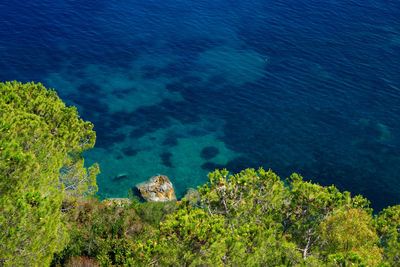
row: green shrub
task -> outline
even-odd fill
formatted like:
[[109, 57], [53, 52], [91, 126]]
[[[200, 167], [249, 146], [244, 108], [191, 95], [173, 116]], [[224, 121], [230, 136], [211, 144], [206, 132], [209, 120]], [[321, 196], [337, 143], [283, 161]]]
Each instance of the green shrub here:
[[176, 209], [176, 201], [156, 202], [149, 202], [139, 203], [137, 199], [132, 199], [134, 209], [136, 213], [140, 218], [143, 221], [153, 226], [154, 227], [158, 227], [161, 221], [165, 219], [167, 215], [173, 213]]

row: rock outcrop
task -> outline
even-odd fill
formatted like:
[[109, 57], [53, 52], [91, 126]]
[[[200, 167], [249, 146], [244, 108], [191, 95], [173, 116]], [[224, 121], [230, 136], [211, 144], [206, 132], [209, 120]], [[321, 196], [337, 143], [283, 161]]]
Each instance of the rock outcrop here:
[[143, 198], [147, 201], [152, 202], [165, 201], [176, 200], [174, 189], [172, 184], [168, 177], [164, 175], [159, 175], [149, 179], [149, 181], [138, 184], [136, 186], [140, 193]]

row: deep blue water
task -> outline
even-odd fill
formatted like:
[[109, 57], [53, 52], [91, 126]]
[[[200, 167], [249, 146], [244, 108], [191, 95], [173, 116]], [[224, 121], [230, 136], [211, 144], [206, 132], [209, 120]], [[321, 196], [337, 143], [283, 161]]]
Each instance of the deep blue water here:
[[400, 203], [400, 4], [398, 0], [357, 1], [328, 0], [324, 1], [223, 1], [209, 0], [187, 1], [46, 0], [4, 1], [0, 1], [0, 81], [14, 80], [42, 82], [46, 87], [55, 88], [64, 101], [77, 107], [83, 118], [94, 123], [97, 136], [96, 148], [86, 154], [88, 163], [99, 162], [102, 172], [98, 179], [99, 195], [103, 197], [126, 196], [130, 187], [157, 174], [167, 174], [175, 185], [178, 196], [182, 196], [188, 188], [203, 184], [207, 179], [206, 174], [216, 168], [225, 167], [232, 171], [261, 166], [272, 169], [283, 178], [295, 172], [323, 185], [335, 184], [341, 189], [366, 196], [376, 209]]

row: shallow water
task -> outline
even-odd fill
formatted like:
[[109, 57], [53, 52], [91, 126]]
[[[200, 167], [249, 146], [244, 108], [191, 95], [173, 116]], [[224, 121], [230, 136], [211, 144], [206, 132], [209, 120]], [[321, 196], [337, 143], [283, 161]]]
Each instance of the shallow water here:
[[249, 166], [271, 168], [283, 178], [295, 172], [324, 185], [336, 184], [340, 189], [366, 196], [377, 210], [400, 202], [400, 2], [396, 1], [278, 1], [271, 2], [259, 1], [78, 1], [65, 1], [4, 1], [0, 3], [0, 80], [36, 81], [56, 90], [66, 103], [77, 106], [83, 118], [94, 123], [98, 141], [94, 149], [86, 153], [87, 163], [98, 162], [102, 172], [98, 179], [100, 197], [124, 197], [132, 186], [157, 174], [167, 174], [175, 185], [178, 197], [182, 196], [188, 188], [203, 184], [209, 171], [224, 167], [236, 172]]

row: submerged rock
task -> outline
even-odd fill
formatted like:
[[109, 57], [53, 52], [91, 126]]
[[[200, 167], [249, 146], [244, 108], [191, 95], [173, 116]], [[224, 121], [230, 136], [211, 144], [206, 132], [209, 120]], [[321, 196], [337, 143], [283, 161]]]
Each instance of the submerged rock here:
[[143, 198], [147, 201], [152, 202], [165, 201], [176, 200], [174, 189], [172, 184], [168, 177], [164, 175], [159, 175], [149, 179], [149, 181], [138, 184], [136, 186], [140, 193]]
[[121, 174], [117, 174], [112, 180], [113, 181], [118, 181], [123, 180], [128, 178], [128, 174], [126, 173], [119, 173]]

